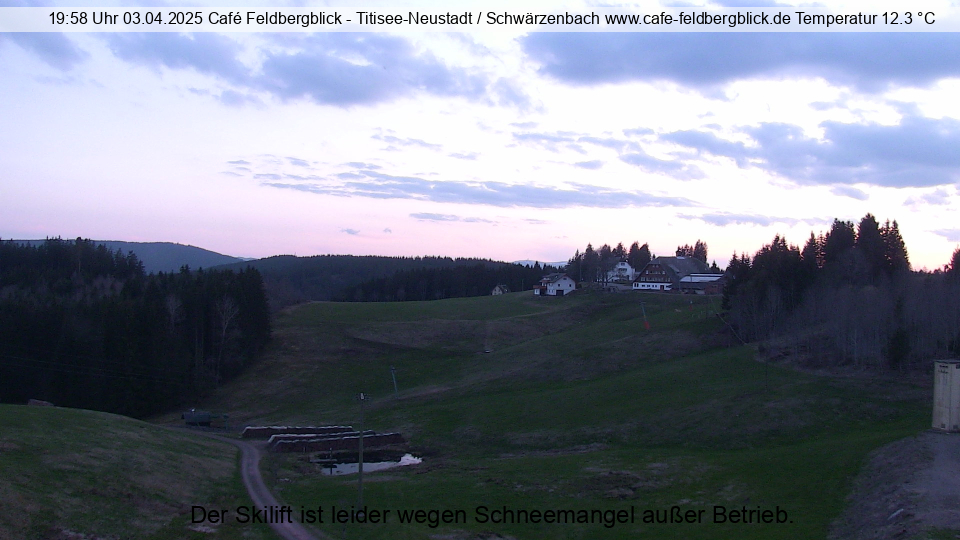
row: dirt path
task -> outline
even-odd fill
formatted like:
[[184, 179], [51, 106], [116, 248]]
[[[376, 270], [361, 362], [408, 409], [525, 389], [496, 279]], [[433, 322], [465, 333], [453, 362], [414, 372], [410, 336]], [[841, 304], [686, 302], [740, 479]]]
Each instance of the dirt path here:
[[914, 538], [931, 529], [946, 529], [960, 532], [960, 434], [944, 434], [933, 432], [926, 432], [917, 436], [894, 442], [873, 452], [856, 480], [846, 509], [831, 527], [830, 539], [880, 540]]
[[[239, 447], [241, 451], [241, 460], [240, 469], [243, 482], [255, 506], [260, 507], [279, 506], [280, 504], [265, 485], [259, 467], [259, 463], [261, 456], [260, 450], [254, 445], [247, 442], [211, 434], [205, 433], [203, 434]], [[271, 526], [277, 534], [285, 540], [329, 540], [328, 536], [315, 534], [298, 522], [291, 523], [272, 523]]]

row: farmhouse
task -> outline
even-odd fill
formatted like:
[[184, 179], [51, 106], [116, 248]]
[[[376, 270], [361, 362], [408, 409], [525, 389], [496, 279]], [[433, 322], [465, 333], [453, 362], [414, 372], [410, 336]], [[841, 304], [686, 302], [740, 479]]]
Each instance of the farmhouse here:
[[564, 274], [558, 273], [545, 275], [541, 280], [539, 285], [534, 288], [534, 295], [562, 296], [575, 290], [576, 284], [571, 278]]
[[723, 274], [710, 274], [708, 265], [702, 261], [691, 257], [677, 256], [675, 257], [658, 257], [650, 261], [637, 275], [633, 282], [633, 289], [644, 291], [672, 291], [696, 294], [718, 294], [722, 292]]
[[510, 291], [508, 286], [503, 284], [498, 284], [491, 290], [491, 295], [501, 295], [509, 293]]
[[636, 276], [636, 270], [627, 262], [620, 262], [615, 265], [613, 269], [607, 273], [607, 281], [625, 281], [630, 282], [634, 280]]

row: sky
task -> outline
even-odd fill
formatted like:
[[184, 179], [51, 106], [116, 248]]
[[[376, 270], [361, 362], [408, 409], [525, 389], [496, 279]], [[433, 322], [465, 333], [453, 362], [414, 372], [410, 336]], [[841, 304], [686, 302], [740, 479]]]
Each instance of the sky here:
[[[179, 242], [245, 258], [285, 254], [430, 255], [563, 261], [588, 244], [648, 243], [655, 254], [671, 256], [678, 245], [706, 241], [710, 257], [724, 267], [734, 251], [753, 253], [778, 234], [801, 246], [811, 232], [826, 232], [835, 217], [856, 222], [867, 213], [898, 222], [915, 268], [939, 269], [960, 243], [960, 33], [550, 33], [0, 33], [0, 238], [80, 237], [107, 240]], [[0, 0], [0, 6], [47, 5]]]

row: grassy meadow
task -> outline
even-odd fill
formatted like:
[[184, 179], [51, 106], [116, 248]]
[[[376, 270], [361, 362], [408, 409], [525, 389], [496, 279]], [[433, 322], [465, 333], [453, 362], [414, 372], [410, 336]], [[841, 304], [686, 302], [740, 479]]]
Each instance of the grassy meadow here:
[[[371, 508], [392, 511], [385, 524], [323, 524], [318, 527], [338, 537], [353, 538], [524, 538], [825, 538], [830, 522], [840, 513], [852, 478], [871, 449], [927, 428], [930, 389], [890, 378], [816, 375], [755, 361], [753, 348], [732, 344], [714, 313], [718, 299], [655, 294], [602, 294], [586, 292], [562, 298], [538, 298], [528, 293], [428, 302], [351, 304], [315, 303], [289, 309], [277, 318], [273, 348], [264, 360], [204, 405], [230, 414], [241, 423], [358, 423], [357, 391], [368, 393], [364, 428], [402, 432], [425, 461], [420, 465], [365, 475], [364, 502]], [[302, 455], [270, 455], [262, 467], [277, 496], [296, 507], [348, 507], [357, 503], [356, 476], [326, 477]], [[634, 510], [635, 523], [500, 524], [478, 522], [478, 506], [519, 510]], [[784, 510], [789, 521], [777, 524], [714, 523], [714, 506], [728, 510]], [[399, 524], [398, 510], [463, 510], [465, 524]], [[643, 524], [643, 511], [668, 511], [675, 505], [682, 512], [703, 510], [699, 523]], [[395, 367], [400, 392], [395, 396], [389, 368]]]
[[117, 415], [73, 409], [0, 405], [0, 519], [0, 538], [14, 540], [121, 539], [130, 538], [156, 540], [191, 539], [274, 539], [273, 532], [264, 526], [230, 523], [201, 530], [190, 529], [191, 505], [225, 508], [251, 504], [242, 484], [237, 466], [239, 451], [231, 445], [190, 433], [183, 433]]

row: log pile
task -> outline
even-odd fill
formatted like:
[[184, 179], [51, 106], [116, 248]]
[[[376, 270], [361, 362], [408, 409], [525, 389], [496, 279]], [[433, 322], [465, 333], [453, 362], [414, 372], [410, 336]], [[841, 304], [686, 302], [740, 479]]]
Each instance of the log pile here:
[[353, 426], [300, 426], [296, 427], [292, 426], [247, 426], [242, 433], [242, 438], [259, 438], [266, 439], [274, 435], [283, 434], [302, 434], [323, 435], [339, 433], [354, 432]]
[[[313, 438], [300, 438], [292, 440], [277, 440], [271, 448], [272, 451], [281, 453], [296, 452], [332, 452], [344, 450], [356, 450], [359, 445], [359, 433], [353, 435], [343, 436], [344, 435]], [[372, 434], [365, 432], [363, 438], [364, 449], [373, 449], [386, 446], [401, 445], [407, 443], [401, 433]]]

